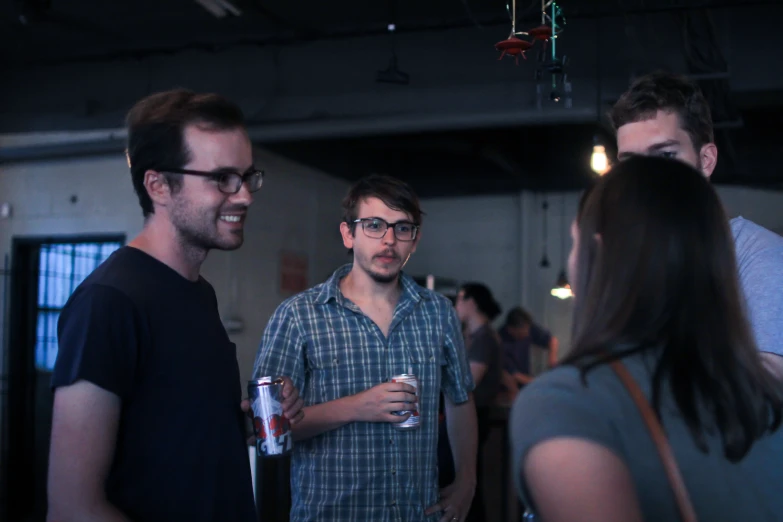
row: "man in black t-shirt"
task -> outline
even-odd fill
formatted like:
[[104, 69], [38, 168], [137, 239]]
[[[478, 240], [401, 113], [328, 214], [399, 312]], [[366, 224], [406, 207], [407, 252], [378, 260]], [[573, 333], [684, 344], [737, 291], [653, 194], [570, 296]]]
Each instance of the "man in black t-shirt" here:
[[[75, 291], [64, 307], [58, 325], [59, 352], [51, 382], [55, 391], [48, 484], [50, 520], [87, 522], [256, 521], [243, 413], [248, 401], [243, 401], [235, 350], [221, 322], [214, 289], [200, 274], [201, 265], [210, 249], [233, 250], [242, 246], [245, 216], [254, 192], [262, 186], [263, 173], [254, 167], [252, 150], [239, 107], [216, 95], [177, 90], [154, 94], [139, 102], [128, 114], [128, 163], [145, 220], [142, 232], [97, 268]], [[289, 378], [285, 379], [283, 410], [293, 424], [302, 419], [301, 401]]]
[[535, 346], [549, 351], [548, 364], [550, 368], [557, 365], [558, 357], [558, 339], [545, 329], [534, 322], [530, 313], [520, 307], [515, 307], [509, 311], [504, 326], [499, 330], [499, 335], [502, 340], [504, 369], [510, 377], [504, 383], [505, 387], [513, 386], [511, 396], [515, 397], [517, 389], [529, 384], [534, 379], [530, 366], [530, 347]]

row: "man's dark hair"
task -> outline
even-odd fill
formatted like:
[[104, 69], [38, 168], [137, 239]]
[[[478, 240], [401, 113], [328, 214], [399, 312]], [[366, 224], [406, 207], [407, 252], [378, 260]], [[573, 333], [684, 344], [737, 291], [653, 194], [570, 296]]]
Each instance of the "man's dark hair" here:
[[464, 293], [464, 299], [473, 299], [479, 312], [485, 315], [492, 322], [502, 311], [488, 287], [481, 283], [473, 282], [462, 284], [461, 289]]
[[[209, 130], [220, 131], [245, 127], [242, 110], [235, 104], [219, 95], [210, 93], [202, 94], [183, 89], [176, 89], [153, 94], [137, 102], [127, 114], [126, 123], [128, 131], [127, 146], [127, 157], [130, 167], [133, 185], [145, 218], [154, 212], [153, 204], [144, 185], [144, 176], [146, 171], [162, 168], [183, 168], [190, 160], [190, 153], [184, 139], [184, 130], [189, 125], [199, 125]], [[165, 179], [174, 192], [181, 186], [182, 175], [165, 173]]]
[[508, 313], [505, 320], [505, 326], [513, 328], [519, 328], [532, 325], [533, 320], [531, 314], [521, 307], [513, 307]]
[[684, 76], [662, 71], [658, 71], [636, 79], [627, 91], [621, 95], [609, 114], [615, 132], [624, 125], [654, 118], [658, 110], [677, 114], [681, 128], [687, 132], [696, 150], [699, 151], [703, 145], [714, 142], [713, 124], [709, 104], [699, 88], [694, 82]]
[[351, 187], [342, 202], [343, 220], [350, 226], [352, 231], [356, 229], [354, 221], [358, 218], [358, 209], [361, 202], [369, 198], [378, 198], [387, 206], [394, 210], [404, 212], [410, 215], [412, 222], [417, 225], [421, 225], [424, 213], [421, 209], [418, 197], [410, 186], [401, 180], [387, 175], [373, 174], [359, 180]]

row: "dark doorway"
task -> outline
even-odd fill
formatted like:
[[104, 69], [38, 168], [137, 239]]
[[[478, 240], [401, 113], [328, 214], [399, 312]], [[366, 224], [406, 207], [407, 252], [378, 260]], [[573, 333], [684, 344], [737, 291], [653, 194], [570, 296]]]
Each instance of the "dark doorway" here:
[[57, 355], [57, 322], [62, 308], [76, 287], [102, 262], [125, 242], [125, 235], [106, 236], [29, 238], [14, 238], [12, 244], [7, 355], [8, 394], [4, 406], [7, 436], [4, 445], [6, 488], [6, 516], [2, 518], [11, 522], [44, 522], [46, 515], [46, 485], [53, 395], [49, 388], [51, 374]]

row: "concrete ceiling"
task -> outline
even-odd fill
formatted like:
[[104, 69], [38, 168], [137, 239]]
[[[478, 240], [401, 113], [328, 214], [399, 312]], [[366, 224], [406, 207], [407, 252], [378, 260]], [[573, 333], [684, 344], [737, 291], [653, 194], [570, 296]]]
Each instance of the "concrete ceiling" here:
[[[426, 196], [581, 188], [591, 177], [587, 161], [596, 133], [609, 145], [613, 139], [600, 117], [634, 74], [661, 67], [697, 76], [713, 106], [721, 155], [715, 182], [770, 188], [783, 188], [783, 173], [776, 162], [783, 127], [767, 125], [771, 118], [783, 118], [783, 81], [773, 65], [783, 46], [770, 36], [783, 16], [783, 2], [776, 0], [561, 0], [569, 23], [560, 47], [569, 57], [569, 74], [574, 86], [572, 109], [548, 102], [548, 77], [543, 80], [544, 107], [536, 103], [535, 58], [516, 66], [509, 60], [499, 62], [492, 45], [508, 35], [509, 23], [505, 0], [401, 0], [374, 2], [351, 0], [229, 0], [241, 13], [217, 18], [195, 0], [13, 0], [0, 5], [0, 63], [7, 80], [0, 83], [0, 133], [67, 131], [121, 127], [123, 114], [136, 99], [149, 92], [177, 86], [220, 92], [240, 102], [249, 118], [257, 144], [336, 176], [352, 179], [371, 172], [386, 172], [409, 180]], [[376, 73], [388, 65], [391, 47], [386, 24], [397, 23], [396, 49], [401, 69], [411, 75], [410, 85], [376, 84]], [[539, 1], [517, 0], [520, 27], [537, 23]], [[43, 150], [12, 151], [0, 149], [0, 162], [37, 156]], [[106, 153], [106, 145], [97, 142], [94, 153]]]
[[[239, 17], [229, 13], [220, 18], [213, 15], [198, 2], [219, 3], [211, 0], [10, 0], [0, 5], [0, 45], [3, 60], [10, 64], [57, 63], [172, 52], [188, 48], [217, 48], [246, 43], [262, 45], [272, 43], [293, 45], [301, 42], [384, 34], [388, 23], [395, 22], [399, 33], [441, 30], [464, 27], [490, 27], [509, 24], [505, 0], [391, 0], [371, 2], [355, 0], [337, 0], [330, 2], [319, 0], [227, 0], [240, 12]], [[569, 20], [615, 15], [625, 16], [680, 11], [690, 8], [711, 8], [773, 6], [780, 3], [774, 0], [566, 0], [561, 2]], [[520, 23], [539, 19], [541, 0], [517, 0], [517, 13]]]

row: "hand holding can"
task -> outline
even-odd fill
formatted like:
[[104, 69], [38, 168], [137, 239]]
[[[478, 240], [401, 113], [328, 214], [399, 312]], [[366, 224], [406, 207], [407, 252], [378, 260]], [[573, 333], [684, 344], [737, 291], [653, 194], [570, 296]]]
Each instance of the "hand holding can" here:
[[[401, 423], [393, 423], [392, 427], [399, 430], [408, 430], [417, 429], [420, 424], [420, 418], [418, 402], [413, 404], [412, 408], [408, 410], [392, 412], [393, 415], [403, 416], [410, 413], [410, 417]], [[390, 380], [390, 382], [397, 383], [404, 383], [414, 387], [416, 390], [416, 396], [419, 397], [418, 388], [418, 381], [415, 375], [410, 373], [393, 376]]]
[[282, 402], [283, 378], [263, 377], [248, 382], [248, 393], [253, 419], [253, 427], [256, 438], [257, 455], [263, 457], [280, 457], [292, 453], [293, 440], [289, 421], [283, 414]]

